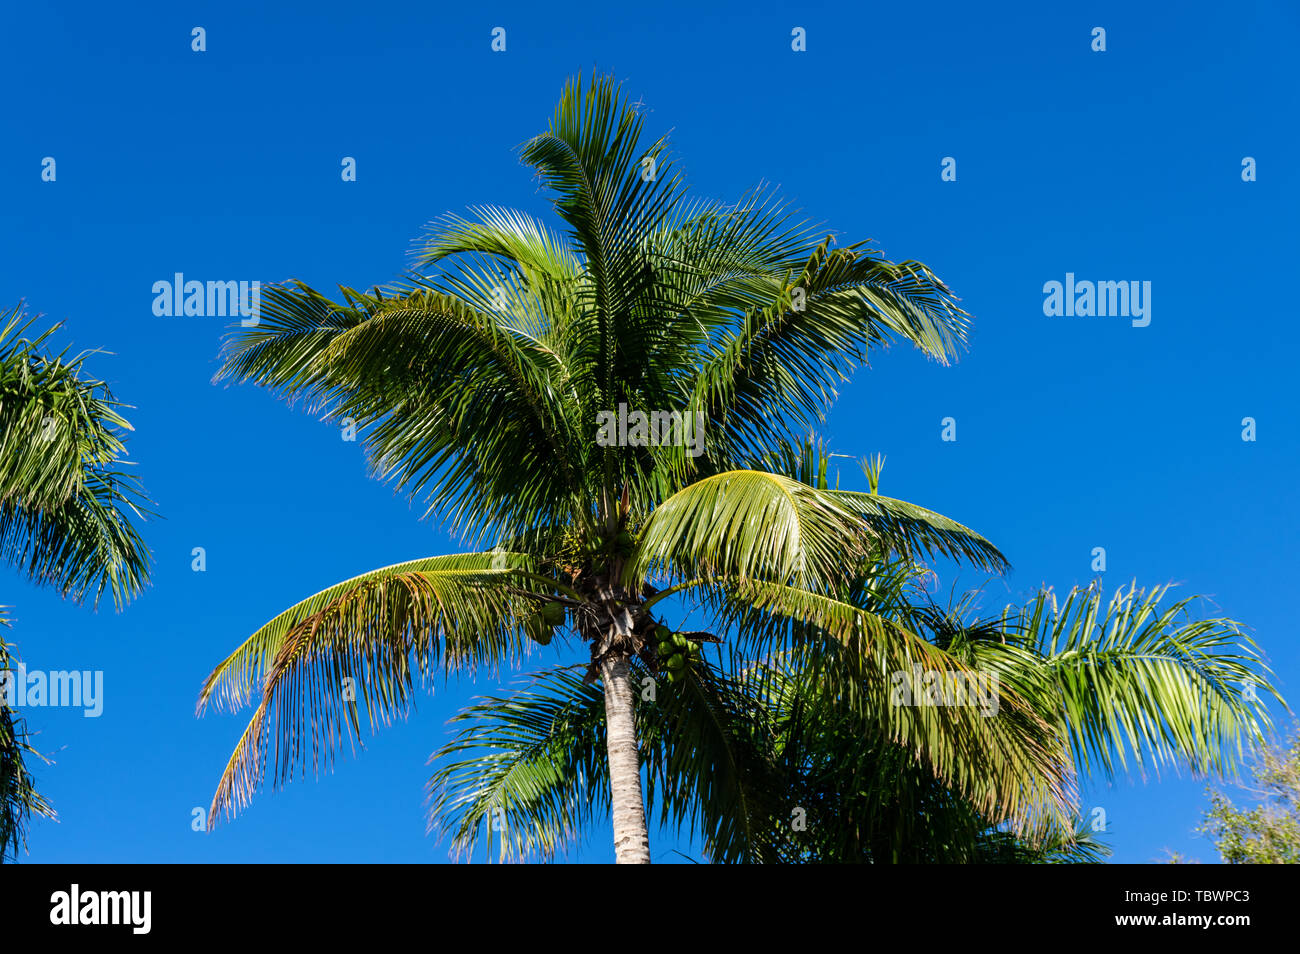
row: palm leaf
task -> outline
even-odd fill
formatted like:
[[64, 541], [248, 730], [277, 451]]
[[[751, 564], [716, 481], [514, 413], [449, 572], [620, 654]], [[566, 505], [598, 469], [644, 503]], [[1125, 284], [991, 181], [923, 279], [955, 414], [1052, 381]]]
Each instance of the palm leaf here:
[[372, 729], [407, 711], [416, 685], [428, 687], [436, 674], [485, 668], [490, 671], [523, 655], [525, 632], [539, 602], [525, 591], [527, 559], [508, 553], [480, 553], [427, 558], [372, 571], [329, 588], [286, 610], [257, 631], [207, 678], [200, 695], [199, 712], [214, 698], [231, 709], [250, 702], [254, 685], [261, 679], [261, 700], [228, 763], [212, 802], [212, 824], [221, 812], [234, 813], [246, 803], [266, 775], [268, 754], [274, 750], [270, 778], [280, 785], [310, 764], [314, 773], [329, 769], [338, 747], [360, 735], [357, 699], [364, 705]]
[[0, 320], [0, 558], [19, 568], [37, 584], [48, 585], [79, 602], [88, 598], [96, 605], [106, 589], [119, 607], [139, 593], [148, 577], [149, 553], [133, 521], [146, 518], [145, 501], [135, 477], [120, 466], [126, 452], [121, 431], [130, 430], [106, 384], [84, 374], [85, 353], [72, 357], [49, 354], [43, 347], [57, 326], [32, 339], [22, 337], [33, 322], [18, 305]]

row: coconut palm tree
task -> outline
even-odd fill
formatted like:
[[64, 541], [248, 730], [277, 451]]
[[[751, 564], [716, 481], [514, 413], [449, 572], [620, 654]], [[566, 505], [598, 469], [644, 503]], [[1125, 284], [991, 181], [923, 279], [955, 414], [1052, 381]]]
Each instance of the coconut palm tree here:
[[[131, 429], [105, 383], [86, 376], [83, 365], [88, 354], [49, 353], [47, 344], [57, 325], [31, 338], [25, 337], [35, 320], [19, 305], [0, 317], [0, 557], [37, 584], [54, 587], [63, 597], [96, 605], [107, 590], [119, 609], [146, 583], [150, 556], [132, 520], [145, 518], [144, 500], [135, 477], [124, 469], [123, 431]], [[31, 814], [53, 815], [48, 803], [35, 792], [33, 780], [23, 761], [24, 755], [34, 755], [18, 713], [6, 705], [0, 708], [0, 860], [20, 849]], [[0, 641], [0, 672], [9, 673], [13, 654]]]
[[[372, 728], [405, 711], [414, 690], [447, 673], [513, 666], [557, 632], [589, 649], [581, 682], [599, 697], [605, 721], [603, 759], [618, 862], [650, 861], [634, 712], [643, 676], [662, 673], [656, 648], [668, 599], [694, 593], [804, 626], [787, 640], [836, 640], [880, 690], [883, 673], [920, 661], [955, 669], [959, 664], [895, 622], [834, 598], [844, 569], [885, 554], [950, 556], [993, 571], [1006, 565], [1001, 553], [978, 534], [930, 510], [878, 495], [821, 490], [781, 474], [766, 463], [823, 418], [841, 382], [879, 346], [900, 340], [947, 364], [964, 342], [968, 318], [939, 279], [918, 262], [894, 263], [861, 243], [836, 248], [761, 189], [730, 205], [688, 199], [664, 139], [646, 140], [643, 117], [607, 77], [568, 83], [548, 129], [521, 148], [551, 197], [559, 228], [522, 212], [487, 207], [436, 221], [418, 248], [418, 271], [391, 286], [360, 292], [343, 286], [336, 301], [300, 282], [266, 291], [259, 323], [228, 339], [218, 379], [256, 383], [359, 431], [373, 468], [481, 549], [387, 566], [334, 585], [292, 606], [253, 633], [207, 678], [198, 705], [257, 706], [218, 784], [209, 819], [238, 810], [261, 784], [328, 767], [341, 745], [359, 733], [362, 709]], [[916, 710], [894, 712], [888, 731], [971, 798], [1029, 816], [1061, 794], [1064, 767], [1051, 753], [1048, 724], [1013, 699], [998, 721]]]
[[[1034, 818], [936, 771], [894, 736], [894, 707], [917, 705], [926, 686], [944, 682], [894, 668], [888, 692], [863, 674], [859, 655], [834, 638], [809, 638], [807, 623], [739, 602], [705, 599], [717, 630], [743, 633], [724, 651], [688, 667], [677, 690], [636, 705], [649, 807], [663, 825], [700, 837], [714, 862], [1072, 862], [1101, 860], [1108, 853], [1070, 799], [1062, 799]], [[974, 615], [975, 591], [951, 606], [937, 606], [924, 585], [931, 572], [907, 559], [870, 560], [844, 576], [836, 598], [924, 639], [954, 672], [980, 674], [965, 703], [995, 709], [1008, 697], [1028, 702], [1051, 730], [1053, 748], [1079, 773], [1115, 774], [1182, 766], [1199, 775], [1232, 773], [1241, 748], [1260, 744], [1271, 723], [1263, 697], [1280, 699], [1254, 643], [1233, 620], [1200, 613], [1196, 597], [1167, 602], [1168, 587], [1119, 589], [1107, 602], [1098, 586], [1072, 589], [1060, 602], [1048, 589], [989, 618]], [[564, 666], [534, 676], [528, 688], [508, 697], [487, 697], [455, 717], [465, 727], [434, 755], [440, 766], [430, 781], [433, 826], [450, 833], [455, 849], [472, 853], [484, 819], [498, 821], [500, 857], [549, 856], [570, 845], [604, 803], [609, 773], [598, 757], [607, 731], [600, 696]], [[786, 475], [827, 492], [829, 454], [807, 441], [777, 462]], [[870, 493], [878, 493], [881, 460], [865, 463]], [[784, 630], [760, 659], [748, 652]]]

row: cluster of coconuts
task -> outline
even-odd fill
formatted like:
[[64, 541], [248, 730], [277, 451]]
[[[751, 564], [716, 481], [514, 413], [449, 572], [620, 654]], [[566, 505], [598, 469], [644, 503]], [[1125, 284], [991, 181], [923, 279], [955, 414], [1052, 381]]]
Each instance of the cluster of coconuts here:
[[556, 602], [549, 602], [542, 605], [539, 611], [529, 618], [525, 626], [528, 636], [541, 645], [548, 645], [552, 640], [555, 628], [563, 624], [565, 620], [565, 608], [563, 604]]
[[[597, 573], [604, 573], [608, 569], [609, 543], [608, 539], [596, 538], [590, 539], [584, 547], [585, 555], [592, 560], [592, 568]], [[613, 538], [613, 549], [619, 555], [625, 557], [631, 554], [635, 544], [635, 540], [632, 534], [626, 530], [622, 530]]]
[[692, 665], [699, 662], [702, 657], [700, 645], [663, 625], [658, 625], [655, 631], [659, 658], [668, 675], [669, 682], [675, 683], [680, 680]]

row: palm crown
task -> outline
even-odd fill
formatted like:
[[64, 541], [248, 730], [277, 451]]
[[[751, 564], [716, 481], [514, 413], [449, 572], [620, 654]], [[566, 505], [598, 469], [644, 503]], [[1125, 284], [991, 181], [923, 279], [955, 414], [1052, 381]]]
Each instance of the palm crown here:
[[[569, 630], [592, 645], [588, 680], [601, 676], [608, 711], [616, 828], [640, 829], [618, 837], [620, 858], [646, 856], [627, 666], [634, 657], [655, 671], [653, 603], [672, 593], [698, 593], [770, 625], [745, 627], [750, 639], [775, 639], [783, 621], [800, 620], [899, 665], [934, 654], [900, 627], [834, 597], [844, 565], [871, 554], [933, 552], [1000, 569], [1006, 561], [983, 537], [931, 511], [877, 495], [818, 489], [778, 472], [797, 435], [820, 419], [840, 384], [873, 346], [897, 338], [946, 363], [964, 340], [967, 319], [943, 283], [917, 262], [894, 264], [861, 243], [838, 248], [794, 219], [776, 198], [758, 191], [734, 205], [689, 201], [663, 140], [644, 142], [642, 117], [607, 78], [568, 84], [548, 131], [525, 144], [521, 153], [553, 195], [560, 231], [523, 213], [490, 208], [434, 223], [418, 254], [425, 273], [367, 294], [343, 287], [338, 302], [300, 283], [266, 293], [260, 322], [228, 342], [221, 376], [262, 384], [360, 428], [374, 468], [490, 551], [402, 563], [341, 583], [287, 610], [252, 636], [213, 673], [200, 696], [243, 705], [261, 681], [261, 701], [218, 787], [213, 810], [235, 808], [260, 784], [272, 749], [276, 779], [328, 763], [339, 741], [359, 728], [358, 706], [340, 691], [351, 676], [371, 721], [386, 721], [405, 706], [413, 686], [434, 673], [516, 661], [529, 635], [549, 639], [539, 606], [563, 607]], [[942, 772], [962, 774], [959, 751], [976, 738], [1003, 759], [993, 781], [978, 784], [1015, 805], [1035, 803], [1059, 790], [1062, 775], [1044, 746], [1012, 744], [1038, 727], [1026, 709], [1025, 720], [945, 720], [913, 712], [893, 727]], [[599, 415], [618, 409], [673, 413], [705, 421], [698, 453], [676, 443], [609, 446], [595, 439]]]
[[[1060, 816], [1069, 794], [1071, 770], [1049, 713], [1014, 692], [1004, 693], [998, 719], [970, 710], [878, 706], [890, 674], [919, 666], [960, 676], [969, 666], [845, 586], [864, 567], [931, 554], [968, 561], [987, 571], [1006, 568], [1002, 554], [978, 534], [934, 512], [877, 494], [834, 490], [801, 474], [800, 436], [820, 421], [842, 382], [879, 344], [906, 340], [937, 361], [949, 362], [964, 343], [968, 319], [944, 284], [919, 262], [893, 263], [861, 242], [836, 248], [761, 189], [730, 205], [690, 200], [663, 139], [646, 141], [643, 117], [607, 78], [568, 84], [547, 131], [524, 144], [522, 153], [552, 197], [557, 228], [522, 212], [488, 208], [434, 222], [418, 250], [419, 272], [385, 288], [343, 289], [337, 301], [299, 282], [266, 292], [259, 323], [228, 340], [220, 377], [260, 384], [360, 429], [373, 467], [485, 550], [395, 564], [334, 585], [283, 612], [252, 635], [206, 680], [199, 703], [258, 704], [219, 784], [210, 818], [238, 809], [262, 782], [328, 766], [341, 744], [359, 732], [362, 708], [373, 726], [405, 710], [414, 689], [443, 673], [512, 665], [559, 628], [589, 644], [591, 661], [579, 685], [600, 683], [601, 727], [618, 859], [649, 861], [638, 744], [637, 692], [665, 671], [663, 614], [672, 596], [700, 600], [737, 653], [783, 646], [836, 657], [839, 691], [859, 715], [871, 711], [883, 734], [973, 806], [1030, 830]], [[617, 410], [703, 421], [701, 443], [598, 440], [598, 422]], [[532, 844], [554, 845], [557, 828], [532, 815]], [[696, 647], [721, 636], [689, 633]]]

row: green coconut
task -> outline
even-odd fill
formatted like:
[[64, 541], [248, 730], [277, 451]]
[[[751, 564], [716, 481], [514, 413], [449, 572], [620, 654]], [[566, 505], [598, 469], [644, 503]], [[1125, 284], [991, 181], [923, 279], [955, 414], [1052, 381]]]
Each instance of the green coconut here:
[[525, 631], [530, 638], [541, 645], [546, 646], [552, 641], [553, 633], [553, 628], [545, 623], [539, 614], [529, 618], [525, 624]]

